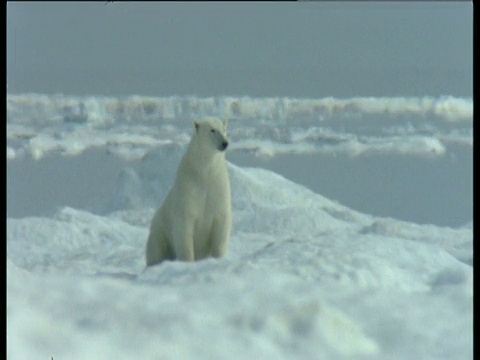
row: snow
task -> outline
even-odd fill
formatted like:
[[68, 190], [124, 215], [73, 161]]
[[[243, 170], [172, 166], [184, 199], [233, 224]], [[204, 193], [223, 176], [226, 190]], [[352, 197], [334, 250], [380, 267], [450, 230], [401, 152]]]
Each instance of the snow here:
[[[56, 211], [16, 217], [7, 216], [7, 358], [12, 359], [117, 359], [121, 358], [202, 359], [462, 359], [473, 358], [473, 223], [455, 228], [419, 224], [360, 213], [267, 170], [229, 164], [232, 189], [233, 228], [228, 256], [222, 259], [209, 259], [195, 263], [169, 262], [145, 269], [144, 252], [150, 220], [172, 183], [178, 163], [186, 147], [193, 113], [212, 110], [208, 106], [221, 107], [233, 99], [132, 98], [123, 103], [149, 101], [150, 108], [169, 103], [168, 118], [155, 118], [154, 109], [138, 122], [113, 116], [105, 108], [119, 105], [119, 99], [67, 98], [69, 104], [85, 103], [85, 121], [62, 121], [52, 115], [64, 106], [65, 98], [42, 95], [7, 96], [7, 160], [22, 161], [52, 156], [71, 158], [94, 146], [110, 150], [119, 158], [126, 159], [109, 198], [98, 198], [102, 211], [73, 207], [66, 201], [58, 205]], [[445, 138], [469, 140], [472, 123], [469, 100], [436, 99], [368, 99], [345, 100], [246, 99], [235, 99], [245, 110], [232, 127], [232, 151], [246, 151], [256, 144], [272, 156], [280, 152], [342, 152], [356, 142], [371, 150], [353, 155], [364, 156], [371, 151], [403, 151], [416, 156], [429, 152], [442, 157], [447, 150]], [[382, 112], [387, 107], [397, 120], [386, 117], [379, 127], [372, 126], [381, 119], [364, 115]], [[387, 144], [399, 134], [391, 131], [393, 125], [404, 130], [405, 142]], [[318, 106], [342, 113], [319, 124], [320, 115], [327, 116]], [[301, 105], [314, 115], [290, 115]], [[444, 108], [446, 112], [443, 118], [427, 118]], [[173, 111], [182, 103], [191, 113]], [[347, 118], [346, 110], [365, 120]], [[33, 120], [32, 102], [40, 110]], [[264, 117], [254, 124], [260, 108]], [[51, 172], [52, 185], [56, 175], [62, 168]], [[277, 112], [267, 112], [270, 103]], [[81, 168], [92, 173], [97, 169]]]

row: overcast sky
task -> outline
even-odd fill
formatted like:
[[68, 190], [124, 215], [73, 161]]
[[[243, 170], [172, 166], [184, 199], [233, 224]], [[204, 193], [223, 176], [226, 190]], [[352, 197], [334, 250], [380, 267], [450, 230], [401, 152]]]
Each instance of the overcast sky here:
[[442, 2], [418, 3], [379, 2], [341, 3], [240, 2], [232, 3], [99, 2], [81, 3], [8, 2], [7, 7], [7, 84], [9, 93], [31, 92], [88, 95], [121, 95], [136, 94], [157, 96], [194, 94], [202, 96], [219, 95], [282, 96], [312, 97], [325, 96], [407, 96], [440, 95], [471, 96], [473, 80], [473, 6], [471, 2], [454, 3]]

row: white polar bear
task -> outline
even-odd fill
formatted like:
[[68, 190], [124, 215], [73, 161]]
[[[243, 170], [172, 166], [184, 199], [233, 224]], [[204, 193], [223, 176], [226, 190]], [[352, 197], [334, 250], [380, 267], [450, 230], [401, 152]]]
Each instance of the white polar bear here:
[[166, 259], [177, 259], [185, 261], [192, 261], [202, 259], [210, 256], [217, 257], [223, 256], [227, 250], [232, 221], [231, 210], [231, 197], [230, 184], [225, 154], [228, 143], [226, 135], [227, 120], [223, 121], [216, 118], [207, 118], [194, 124], [194, 133], [187, 150], [180, 163], [174, 185], [168, 194], [163, 204], [157, 211], [152, 220], [146, 248], [146, 265], [150, 266], [161, 262]]

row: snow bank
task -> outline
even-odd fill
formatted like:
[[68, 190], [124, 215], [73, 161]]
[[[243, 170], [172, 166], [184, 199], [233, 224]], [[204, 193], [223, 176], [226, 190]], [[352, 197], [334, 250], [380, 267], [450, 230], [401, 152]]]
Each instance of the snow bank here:
[[349, 358], [388, 359], [407, 359], [472, 358], [473, 352], [472, 226], [455, 229], [418, 225], [361, 214], [325, 198], [266, 170], [229, 166], [232, 182], [234, 223], [229, 255], [221, 260], [210, 259], [195, 263], [169, 262], [144, 270], [144, 250], [150, 218], [171, 184], [183, 146], [171, 145], [164, 151], [155, 150], [148, 153], [138, 168], [126, 168], [120, 177], [108, 214], [102, 216], [67, 207], [60, 208], [52, 217], [7, 218], [7, 355], [9, 359], [41, 358], [98, 359], [137, 358], [187, 359], [227, 358], [232, 359], [345, 359]]

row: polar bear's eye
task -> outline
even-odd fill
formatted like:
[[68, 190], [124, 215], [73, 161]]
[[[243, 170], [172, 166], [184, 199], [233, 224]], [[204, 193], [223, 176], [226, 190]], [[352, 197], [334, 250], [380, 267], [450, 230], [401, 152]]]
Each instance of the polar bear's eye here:
[[211, 132], [214, 133], [215, 133], [215, 129], [211, 129]]

